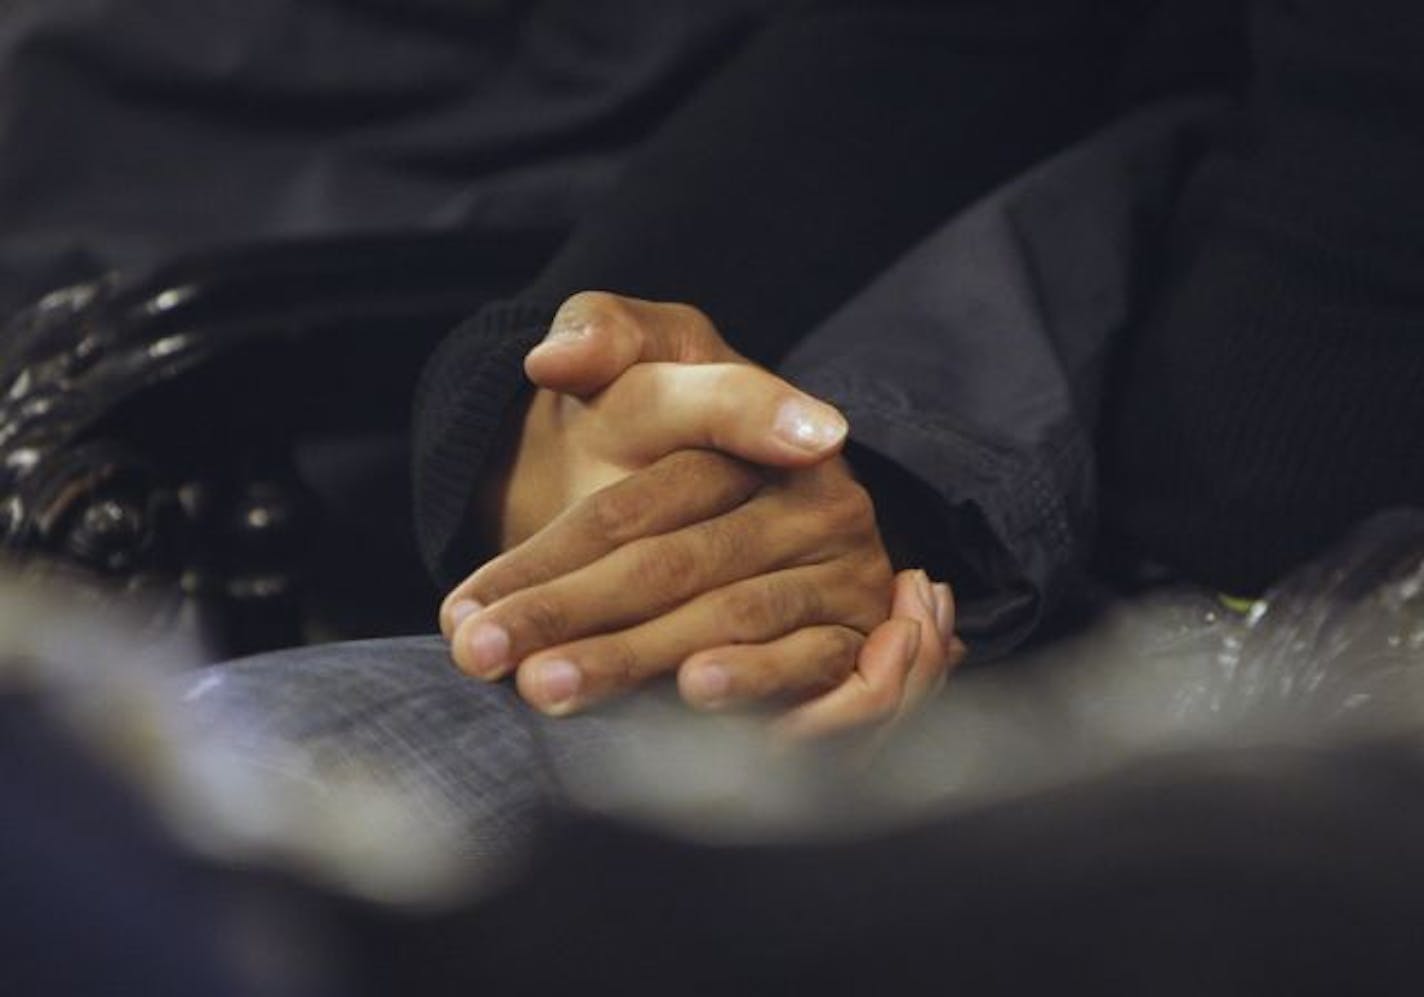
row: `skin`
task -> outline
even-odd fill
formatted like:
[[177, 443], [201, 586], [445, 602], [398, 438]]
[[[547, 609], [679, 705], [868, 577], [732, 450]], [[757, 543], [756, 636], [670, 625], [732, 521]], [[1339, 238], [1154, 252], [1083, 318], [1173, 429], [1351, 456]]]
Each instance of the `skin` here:
[[461, 670], [491, 682], [513, 674], [520, 693], [534, 706], [555, 716], [574, 712], [673, 672], [683, 699], [696, 708], [716, 711], [759, 702], [781, 707], [778, 730], [790, 737], [809, 737], [894, 720], [932, 695], [965, 651], [953, 634], [953, 594], [918, 570], [893, 574], [876, 526], [872, 503], [839, 454], [848, 427], [838, 411], [736, 355], [696, 309], [589, 292], [566, 301], [543, 344], [530, 353], [525, 370], [539, 387], [525, 416], [506, 476], [487, 506], [506, 552], [474, 572], [445, 597], [440, 624]]

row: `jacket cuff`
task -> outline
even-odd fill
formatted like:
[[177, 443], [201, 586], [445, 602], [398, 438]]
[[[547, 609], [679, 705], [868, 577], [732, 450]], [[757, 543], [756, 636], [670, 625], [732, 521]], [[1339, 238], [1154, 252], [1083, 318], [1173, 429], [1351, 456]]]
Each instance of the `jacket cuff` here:
[[1092, 459], [1084, 438], [1069, 425], [1058, 434], [1055, 446], [1030, 451], [1001, 447], [898, 410], [877, 392], [877, 382], [824, 369], [797, 380], [799, 386], [838, 406], [853, 426], [846, 456], [875, 503], [878, 524], [896, 568], [919, 567], [954, 587], [957, 631], [969, 647], [971, 662], [994, 660], [1014, 650], [1040, 628], [1083, 569], [1081, 558], [1091, 526], [1080, 514]]
[[488, 555], [488, 525], [479, 521], [474, 509], [477, 493], [503, 438], [511, 431], [510, 418], [533, 389], [522, 370], [524, 356], [544, 335], [558, 306], [540, 300], [493, 303], [453, 330], [426, 364], [417, 390], [413, 423], [413, 481], [416, 536], [424, 563], [437, 584], [448, 589]]

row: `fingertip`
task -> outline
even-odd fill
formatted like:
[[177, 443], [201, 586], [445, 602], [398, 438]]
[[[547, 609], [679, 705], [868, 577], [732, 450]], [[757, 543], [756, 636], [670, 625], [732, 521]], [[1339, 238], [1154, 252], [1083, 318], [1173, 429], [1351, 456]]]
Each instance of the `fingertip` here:
[[470, 676], [488, 682], [498, 681], [506, 676], [512, 668], [511, 651], [512, 643], [509, 631], [498, 623], [472, 615], [464, 620], [455, 630], [451, 642], [451, 656], [461, 671]]
[[467, 596], [462, 596], [457, 598], [449, 599], [442, 605], [439, 615], [440, 628], [443, 636], [448, 640], [452, 639], [461, 624], [483, 608], [479, 602]]
[[718, 661], [695, 661], [686, 664], [679, 670], [677, 680], [680, 696], [691, 706], [702, 709], [715, 709], [726, 705], [732, 689], [732, 678], [729, 669]]
[[574, 662], [560, 658], [524, 662], [517, 670], [515, 684], [522, 698], [532, 706], [549, 716], [568, 716], [580, 707], [580, 697], [585, 685], [583, 672]]
[[530, 350], [524, 361], [525, 374], [537, 385], [553, 390], [581, 395], [592, 394], [604, 388], [635, 361], [637, 352], [637, 331], [624, 320], [624, 309], [614, 296], [601, 292], [579, 292], [566, 300], [556, 314], [544, 339]]
[[465, 597], [456, 601], [450, 608], [450, 614], [452, 626], [457, 627], [472, 615], [481, 611], [483, 607], [479, 601], [472, 598]]
[[613, 376], [600, 369], [596, 351], [590, 345], [554, 342], [545, 340], [533, 348], [524, 358], [524, 371], [529, 380], [538, 386], [553, 391], [576, 394], [581, 396], [593, 393], [611, 381]]
[[772, 428], [773, 435], [789, 452], [791, 456], [820, 460], [840, 450], [848, 435], [849, 423], [835, 407], [803, 395], [797, 395], [783, 401], [776, 410]]

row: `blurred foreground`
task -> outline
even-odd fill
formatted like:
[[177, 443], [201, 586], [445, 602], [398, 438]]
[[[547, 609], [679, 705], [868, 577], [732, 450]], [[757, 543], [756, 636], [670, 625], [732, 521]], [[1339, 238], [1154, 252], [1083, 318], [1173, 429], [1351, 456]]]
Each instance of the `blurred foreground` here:
[[[280, 716], [261, 699], [285, 669], [321, 669], [320, 650], [193, 673], [197, 650], [104, 616], [77, 591], [9, 587], [0, 599], [4, 662], [0, 709], [3, 876], [10, 913], [0, 986], [6, 993], [548, 993], [593, 982], [637, 993], [886, 993], [925, 987], [1108, 993], [1417, 992], [1424, 969], [1424, 513], [1380, 518], [1254, 605], [1232, 609], [1196, 590], [1162, 591], [1121, 603], [1081, 634], [954, 681], [941, 706], [879, 744], [843, 743], [804, 753], [772, 749], [751, 720], [694, 718], [656, 695], [584, 723], [495, 729], [452, 706], [471, 686], [441, 664], [438, 640], [371, 642], [347, 650], [350, 683], [291, 684]], [[316, 703], [292, 699], [295, 688], [332, 706], [400, 655], [421, 674], [423, 701], [350, 700], [340, 725], [315, 723]], [[498, 796], [469, 797], [469, 771], [496, 760]]]

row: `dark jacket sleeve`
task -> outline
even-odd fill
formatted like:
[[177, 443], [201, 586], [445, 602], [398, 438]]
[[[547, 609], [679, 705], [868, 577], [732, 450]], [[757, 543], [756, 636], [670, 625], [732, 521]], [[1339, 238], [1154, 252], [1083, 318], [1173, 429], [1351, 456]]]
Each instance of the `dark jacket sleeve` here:
[[1194, 158], [1224, 112], [1224, 101], [1189, 99], [1160, 103], [1126, 117], [1016, 179], [940, 227], [795, 348], [782, 370], [790, 380], [839, 406], [850, 419], [852, 442], [874, 458], [864, 465], [885, 524], [912, 535], [917, 562], [954, 584], [961, 632], [978, 660], [996, 656], [1024, 641], [1084, 578], [1095, 539], [1097, 499], [1093, 439], [1106, 358], [1132, 317], [1146, 261], [1169, 217], [1177, 178]]

